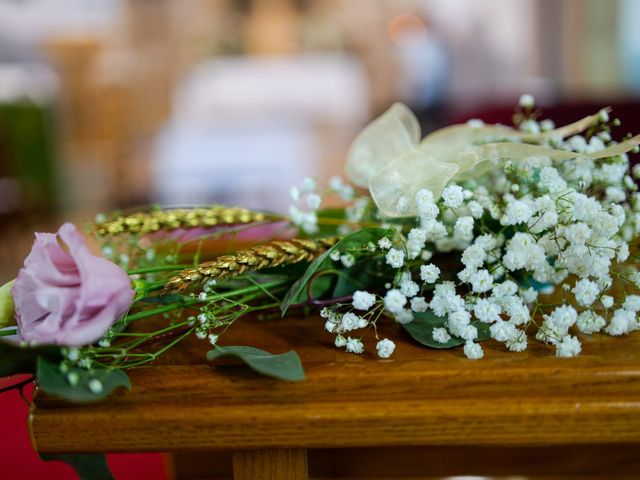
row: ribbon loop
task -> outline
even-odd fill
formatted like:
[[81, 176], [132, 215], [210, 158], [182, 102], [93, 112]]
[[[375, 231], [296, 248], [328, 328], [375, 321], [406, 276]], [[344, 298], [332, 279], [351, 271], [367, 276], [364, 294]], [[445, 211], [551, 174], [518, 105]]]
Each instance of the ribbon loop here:
[[553, 138], [564, 138], [581, 132], [597, 123], [600, 118], [599, 114], [591, 115], [571, 124], [537, 135], [527, 134], [511, 128], [495, 125], [486, 126], [454, 125], [436, 131], [427, 136], [420, 142], [420, 128], [416, 117], [404, 104], [396, 103], [389, 110], [369, 124], [356, 138], [349, 151], [347, 162], [347, 174], [355, 185], [369, 188], [372, 197], [382, 214], [389, 217], [417, 216], [418, 210], [414, 195], [421, 189], [430, 189], [437, 201], [448, 183], [487, 173], [493, 168], [499, 167], [501, 162], [508, 159], [516, 160], [539, 156], [543, 156], [556, 160], [567, 160], [579, 157], [597, 159], [612, 157], [626, 153], [640, 144], [640, 135], [593, 153], [580, 153], [546, 147], [538, 144]]

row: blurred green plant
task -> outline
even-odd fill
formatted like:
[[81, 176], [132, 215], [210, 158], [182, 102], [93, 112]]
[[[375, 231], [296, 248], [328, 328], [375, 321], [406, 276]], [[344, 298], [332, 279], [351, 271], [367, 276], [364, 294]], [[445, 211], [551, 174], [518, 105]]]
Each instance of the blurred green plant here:
[[0, 103], [0, 178], [9, 178], [17, 181], [21, 191], [19, 201], [13, 210], [22, 213], [26, 212], [53, 213], [59, 205], [59, 198], [57, 190], [57, 142], [55, 124], [55, 111], [53, 105], [41, 105], [25, 100], [8, 103]]

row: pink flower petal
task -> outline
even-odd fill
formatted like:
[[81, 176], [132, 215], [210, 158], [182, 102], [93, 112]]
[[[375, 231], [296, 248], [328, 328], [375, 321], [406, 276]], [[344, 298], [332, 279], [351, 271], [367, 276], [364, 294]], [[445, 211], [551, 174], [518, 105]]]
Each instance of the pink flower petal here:
[[84, 238], [71, 223], [67, 223], [60, 227], [57, 235], [43, 233], [37, 234], [33, 247], [17, 277], [12, 292], [15, 304], [19, 333], [22, 339], [39, 343], [75, 346], [89, 344], [101, 338], [109, 327], [131, 306], [134, 296], [130, 278], [120, 267], [91, 253], [85, 243]]

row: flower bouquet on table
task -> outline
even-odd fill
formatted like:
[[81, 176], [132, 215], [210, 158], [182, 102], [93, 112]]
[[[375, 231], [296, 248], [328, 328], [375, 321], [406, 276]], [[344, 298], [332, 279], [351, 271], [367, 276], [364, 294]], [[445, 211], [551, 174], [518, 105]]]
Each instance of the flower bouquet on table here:
[[[248, 346], [225, 345], [224, 334], [230, 325], [248, 315], [281, 316], [292, 310], [319, 313], [324, 328], [334, 336], [336, 347], [358, 355], [364, 351], [363, 336], [375, 336], [378, 357], [389, 358], [396, 347], [393, 339], [377, 337], [380, 322], [399, 322], [414, 340], [429, 348], [460, 348], [460, 354], [474, 360], [483, 357], [482, 341], [492, 338], [514, 353], [525, 350], [530, 341], [544, 342], [560, 358], [580, 354], [579, 334], [623, 335], [639, 328], [640, 296], [614, 292], [630, 292], [640, 285], [640, 277], [629, 249], [640, 233], [640, 199], [634, 179], [640, 170], [631, 167], [627, 154], [639, 148], [640, 136], [613, 140], [610, 127], [618, 125], [607, 109], [557, 129], [550, 120], [541, 120], [530, 96], [523, 96], [514, 118], [516, 126], [486, 125], [478, 120], [441, 129], [422, 139], [416, 117], [399, 103], [365, 128], [350, 148], [346, 169], [350, 184], [336, 176], [322, 189], [311, 178], [290, 191], [294, 203], [286, 216], [223, 206], [182, 209], [159, 209], [99, 216], [87, 231], [101, 242], [102, 256], [92, 254], [83, 235], [71, 224], [62, 225], [57, 233], [38, 233], [32, 250], [15, 280], [0, 289], [0, 376], [28, 373], [42, 391], [78, 402], [101, 399], [120, 386], [129, 387], [126, 370], [148, 364], [192, 334], [210, 345], [209, 360], [232, 355], [262, 374], [290, 381], [303, 380], [304, 372], [296, 352], [274, 354]], [[550, 301], [543, 295], [559, 287], [559, 300]], [[213, 256], [212, 245], [235, 246]], [[322, 208], [325, 199], [342, 208]]]

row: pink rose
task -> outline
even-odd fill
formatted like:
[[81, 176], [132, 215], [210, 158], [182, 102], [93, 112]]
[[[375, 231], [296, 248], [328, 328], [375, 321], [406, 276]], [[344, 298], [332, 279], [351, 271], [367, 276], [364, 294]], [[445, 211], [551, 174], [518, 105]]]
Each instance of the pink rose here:
[[45, 233], [36, 233], [36, 240], [19, 273], [12, 288], [19, 334], [22, 339], [40, 344], [52, 344], [75, 346], [90, 344], [101, 338], [107, 329], [128, 310], [132, 303], [134, 294], [129, 276], [118, 266], [104, 259], [91, 254], [85, 243], [84, 238], [72, 224], [67, 223], [61, 226], [57, 234]]

